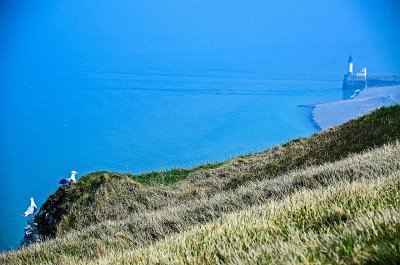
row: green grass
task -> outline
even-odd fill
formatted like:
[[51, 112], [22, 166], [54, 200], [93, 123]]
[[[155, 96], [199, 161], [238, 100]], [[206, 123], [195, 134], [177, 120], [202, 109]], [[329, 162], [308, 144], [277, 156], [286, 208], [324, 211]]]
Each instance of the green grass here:
[[166, 185], [170, 185], [182, 180], [186, 179], [189, 175], [189, 174], [194, 173], [201, 170], [213, 169], [218, 167], [222, 165], [222, 161], [217, 163], [208, 163], [189, 169], [179, 168], [175, 168], [170, 170], [164, 171], [155, 171], [147, 173], [136, 175], [130, 175], [134, 180], [144, 185], [159, 185], [157, 184]]
[[[291, 229], [297, 229], [307, 237], [309, 231], [318, 231], [322, 228], [331, 229], [336, 226], [345, 225], [361, 213], [399, 204], [398, 185], [388, 184], [399, 179], [400, 159], [400, 142], [358, 155], [351, 156], [343, 160], [292, 172], [272, 179], [251, 182], [236, 190], [224, 191], [214, 196], [195, 201], [193, 200], [169, 208], [135, 214], [123, 220], [117, 221], [108, 221], [73, 232], [58, 237], [0, 257], [6, 263], [36, 264], [42, 262], [51, 263], [84, 264], [91, 261], [117, 263], [133, 260], [139, 263], [145, 262], [151, 256], [150, 263], [157, 263], [153, 260], [159, 253], [178, 260], [182, 258], [181, 251], [164, 249], [165, 245], [173, 246], [177, 245], [190, 252], [192, 245], [196, 246], [194, 259], [207, 254], [206, 248], [212, 254], [212, 248], [199, 246], [197, 251], [197, 244], [206, 244], [201, 240], [192, 237], [192, 232], [207, 230], [207, 238], [219, 235], [213, 227], [227, 218], [244, 221], [236, 227], [244, 227], [253, 221], [278, 226], [290, 225], [288, 229], [283, 229], [281, 234], [289, 239]], [[241, 214], [260, 208], [260, 213], [267, 212], [263, 210], [273, 206], [273, 210], [291, 217], [270, 220], [265, 215], [259, 220], [246, 217], [241, 219]], [[354, 189], [367, 198], [363, 201], [358, 200], [357, 194], [351, 195]], [[233, 242], [246, 244], [244, 235], [240, 235]], [[324, 203], [317, 198], [324, 198], [328, 195], [335, 203], [328, 202]], [[214, 264], [215, 256], [202, 260], [207, 263]], [[262, 240], [255, 231], [251, 240]], [[325, 210], [318, 210], [315, 205], [325, 205]], [[158, 244], [164, 244], [159, 250], [152, 249]], [[164, 256], [161, 264], [170, 263]], [[191, 241], [182, 245], [183, 237]], [[141, 251], [148, 253], [146, 257], [141, 257]], [[231, 255], [241, 252], [234, 248]], [[227, 255], [213, 253], [218, 257]], [[221, 249], [227, 250], [227, 246], [222, 245]], [[253, 251], [262, 251], [253, 246]], [[228, 222], [227, 230], [233, 226]], [[221, 236], [227, 234], [221, 229]], [[220, 240], [217, 236], [213, 244]], [[226, 244], [223, 239], [220, 244]], [[308, 194], [315, 194], [315, 198]], [[243, 236], [243, 242], [239, 241]], [[305, 208], [300, 206], [306, 204]], [[288, 253], [290, 259], [292, 254]]]
[[[338, 127], [314, 135], [308, 138], [301, 138], [273, 148], [261, 153], [244, 156], [223, 163], [207, 164], [190, 169], [175, 169], [165, 172], [155, 172], [139, 175], [121, 174], [109, 172], [96, 172], [82, 177], [74, 186], [61, 188], [55, 192], [43, 206], [36, 218], [41, 234], [46, 237], [52, 237], [60, 235], [73, 229], [80, 229], [107, 220], [116, 220], [123, 219], [132, 214], [152, 210], [157, 210], [204, 196], [212, 196], [223, 190], [235, 189], [250, 181], [274, 177], [298, 168], [321, 164], [342, 159], [353, 153], [358, 153], [373, 147], [377, 147], [400, 138], [400, 105], [389, 108], [384, 108]], [[113, 178], [117, 178], [118, 182], [113, 182]]]
[[[82, 177], [76, 184], [69, 186], [62, 186], [56, 192], [50, 196], [41, 208], [35, 219], [38, 224], [38, 231], [45, 237], [54, 237], [58, 233], [79, 228], [108, 219], [120, 219], [129, 215], [129, 213], [142, 211], [150, 207], [157, 208], [157, 205], [150, 206], [148, 200], [149, 196], [155, 196], [163, 190], [161, 186], [158, 192], [152, 192], [146, 191], [146, 186], [150, 186], [169, 185], [180, 180], [184, 179], [191, 173], [201, 170], [211, 169], [219, 166], [221, 163], [209, 164], [211, 163], [188, 169], [174, 169], [164, 172], [154, 172], [138, 175], [122, 174], [104, 171], [93, 172]], [[99, 218], [95, 217], [106, 208], [109, 210], [106, 214], [102, 213]], [[103, 208], [104, 203], [109, 203]], [[122, 200], [124, 196], [127, 200]], [[96, 215], [93, 211], [97, 211]]]
[[[228, 262], [263, 263], [270, 261], [280, 263], [358, 263], [391, 262], [396, 261], [399, 246], [396, 242], [398, 226], [393, 227], [374, 238], [346, 237], [334, 233], [329, 229], [354, 229], [366, 215], [380, 213], [391, 218], [397, 214], [398, 194], [389, 187], [399, 176], [400, 158], [400, 105], [389, 108], [384, 108], [335, 128], [324, 131], [307, 138], [300, 138], [257, 154], [245, 155], [223, 163], [207, 164], [190, 169], [180, 169], [136, 175], [107, 172], [95, 172], [81, 177], [76, 184], [59, 188], [44, 204], [36, 217], [41, 234], [49, 239], [18, 251], [0, 255], [0, 262], [14, 264], [84, 264], [92, 261], [106, 263], [137, 261], [148, 263], [196, 263], [200, 261], [211, 264]], [[221, 224], [221, 235], [232, 233], [232, 238], [219, 237], [211, 228], [230, 217], [240, 220], [241, 214], [261, 209], [268, 211], [270, 205], [281, 205], [280, 202], [303, 197], [304, 201], [318, 201], [319, 195], [331, 192], [333, 200], [342, 198], [339, 192], [355, 185], [367, 194], [375, 208], [369, 206], [360, 200], [357, 205], [336, 203], [334, 208], [328, 208], [329, 199], [320, 201], [321, 213], [318, 205], [293, 211], [282, 206], [281, 214], [290, 221], [291, 226], [284, 229], [283, 219], [272, 219], [265, 217], [266, 223], [283, 229], [275, 244], [243, 246], [243, 250], [228, 247], [244, 243], [247, 235], [229, 230], [232, 223]], [[368, 190], [368, 183], [383, 191], [387, 185], [387, 193], [378, 195], [395, 198], [382, 208], [374, 189]], [[202, 250], [206, 239], [212, 240], [217, 248], [208, 253]], [[274, 251], [287, 251], [284, 257], [273, 255]], [[332, 236], [339, 244], [322, 240]], [[296, 245], [291, 233], [293, 230], [300, 243]], [[363, 259], [356, 253], [361, 246], [363, 250]], [[260, 220], [249, 218], [249, 223], [259, 224]], [[258, 241], [258, 234], [251, 231], [254, 240]], [[256, 259], [252, 259], [244, 252], [255, 254]], [[237, 223], [238, 227], [247, 227], [244, 223]], [[291, 247], [298, 251], [299, 255], [291, 251]], [[302, 205], [300, 198], [294, 204]], [[187, 245], [178, 245], [187, 239]], [[352, 201], [351, 193], [348, 198], [343, 200]], [[379, 220], [380, 215], [370, 217]], [[157, 255], [149, 255], [153, 251], [157, 251]], [[374, 226], [365, 226], [366, 231]], [[310, 254], [317, 250], [317, 256]]]
[[283, 264], [400, 264], [400, 258], [400, 181], [400, 172], [383, 179], [340, 183], [328, 188], [301, 191], [281, 201], [274, 200], [267, 204], [225, 216], [216, 222], [194, 228], [177, 236], [170, 236], [153, 245], [125, 252], [119, 252], [103, 258], [98, 262], [104, 264], [183, 264]]

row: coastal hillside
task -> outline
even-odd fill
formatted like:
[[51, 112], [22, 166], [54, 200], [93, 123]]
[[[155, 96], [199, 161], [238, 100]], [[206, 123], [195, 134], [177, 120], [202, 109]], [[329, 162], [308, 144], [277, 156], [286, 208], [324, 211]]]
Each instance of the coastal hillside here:
[[0, 261], [5, 264], [96, 264], [135, 263], [146, 264], [187, 263], [191, 264], [206, 263], [210, 264], [247, 262], [302, 263], [368, 263], [395, 264], [400, 262], [398, 239], [400, 235], [399, 219], [400, 213], [400, 105], [388, 108], [383, 108], [365, 116], [306, 138], [301, 138], [259, 153], [240, 157], [223, 163], [207, 164], [191, 169], [176, 169], [165, 172], [155, 172], [138, 176], [108, 172], [95, 172], [82, 177], [77, 183], [62, 187], [49, 197], [36, 216], [39, 234], [44, 240], [15, 251], [1, 254]]

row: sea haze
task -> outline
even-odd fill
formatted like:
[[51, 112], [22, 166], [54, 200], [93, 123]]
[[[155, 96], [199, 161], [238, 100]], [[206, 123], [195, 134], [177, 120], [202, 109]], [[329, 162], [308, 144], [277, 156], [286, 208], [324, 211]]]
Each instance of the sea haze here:
[[[353, 6], [344, 1], [320, 2], [306, 1], [298, 7], [293, 7], [293, 1], [253, 1], [240, 4], [227, 1], [196, 1], [190, 4], [172, 1], [157, 1], [157, 5], [151, 1], [121, 1], [118, 5], [107, 1], [39, 1], [33, 5], [31, 1], [21, 1], [21, 6], [1, 4], [2, 34], [0, 56], [0, 202], [0, 250], [15, 248], [22, 238], [27, 219], [21, 216], [29, 204], [29, 198], [33, 195], [39, 207], [58, 186], [56, 180], [68, 176], [71, 170], [79, 170], [78, 178], [84, 174], [99, 170], [136, 173], [180, 167], [191, 167], [205, 162], [226, 160], [240, 154], [261, 151], [294, 138], [308, 136], [318, 131], [310, 119], [310, 109], [299, 105], [337, 100], [342, 98], [341, 84], [349, 53], [353, 53], [356, 68], [367, 66], [372, 73], [399, 73], [399, 61], [390, 57], [391, 45], [383, 45], [374, 29], [366, 27], [369, 21], [359, 16], [370, 7]], [[351, 34], [345, 29], [349, 22], [352, 26]], [[389, 22], [380, 22], [388, 29]]]

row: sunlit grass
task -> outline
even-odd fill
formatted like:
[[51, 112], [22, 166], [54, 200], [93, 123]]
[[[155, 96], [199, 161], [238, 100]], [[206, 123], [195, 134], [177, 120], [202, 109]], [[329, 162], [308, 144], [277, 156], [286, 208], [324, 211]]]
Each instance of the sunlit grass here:
[[386, 264], [400, 264], [400, 172], [396, 172], [386, 178], [353, 182], [339, 182], [331, 187], [300, 191], [280, 201], [273, 200], [264, 205], [228, 215], [215, 222], [194, 228], [177, 236], [168, 237], [156, 244], [143, 248], [106, 256], [101, 260], [101, 264], [128, 264], [132, 262], [140, 264], [219, 264], [223, 263], [282, 264], [308, 264], [312, 263], [323, 264], [358, 264], [363, 263]]
[[0, 264], [86, 264], [91, 262], [104, 264], [127, 263], [168, 264], [172, 263], [203, 264], [234, 263], [298, 263], [327, 264], [370, 263], [395, 264], [399, 262], [400, 168], [400, 106], [381, 110], [341, 126], [304, 139], [299, 139], [257, 154], [239, 157], [221, 164], [209, 164], [188, 170], [180, 169], [137, 176], [107, 172], [95, 172], [82, 177], [76, 184], [61, 188], [49, 198], [37, 217], [42, 232], [55, 238], [33, 244], [20, 250], [0, 255]]
[[[391, 205], [394, 210], [398, 209], [399, 197], [397, 193], [399, 189], [400, 143], [396, 143], [359, 155], [355, 155], [341, 161], [295, 171], [272, 179], [251, 182], [234, 191], [222, 191], [215, 196], [191, 201], [172, 207], [155, 211], [147, 211], [140, 214], [134, 214], [125, 220], [117, 221], [107, 221], [75, 232], [71, 232], [43, 243], [34, 244], [27, 248], [1, 257], [5, 261], [15, 263], [34, 264], [40, 261], [52, 263], [85, 263], [91, 260], [101, 258], [108, 262], [130, 260], [131, 258], [152, 261], [156, 257], [166, 259], [162, 256], [146, 254], [146, 247], [153, 248], [152, 244], [159, 241], [161, 245], [166, 235], [174, 235], [166, 245], [173, 245], [183, 241], [176, 238], [190, 238], [192, 231], [210, 229], [208, 237], [216, 235], [214, 226], [227, 218], [239, 220], [248, 208], [262, 204], [261, 208], [251, 208], [250, 212], [278, 205], [272, 208], [291, 218], [271, 219], [273, 224], [279, 226], [289, 225], [296, 220], [294, 228], [307, 234], [311, 231], [338, 226], [354, 219], [358, 212], [372, 212], [376, 209], [385, 209]], [[201, 253], [202, 240], [193, 239], [190, 244], [181, 246], [191, 252], [191, 245], [200, 244], [199, 249], [194, 252], [191, 262], [196, 263], [196, 259], [208, 253]], [[180, 253], [178, 250], [165, 254], [160, 246], [160, 250], [154, 250], [178, 260], [189, 258], [177, 254], [173, 257], [173, 252]], [[212, 264], [218, 256], [201, 258]], [[258, 222], [270, 222], [265, 215]], [[226, 214], [238, 212], [238, 216], [232, 217]], [[359, 195], [367, 196], [365, 200], [358, 200]], [[229, 239], [230, 246], [234, 240], [238, 241], [242, 234], [236, 239]], [[255, 234], [253, 240], [264, 240]], [[234, 247], [230, 252], [232, 257], [237, 250]], [[318, 200], [329, 197], [328, 203]], [[247, 222], [251, 224], [251, 218], [244, 218]], [[251, 251], [262, 251], [252, 247]], [[140, 248], [142, 254], [135, 254]], [[324, 208], [319, 209], [314, 205], [319, 205]], [[325, 208], [331, 203], [331, 208]], [[114, 258], [107, 260], [110, 255]]]
[[157, 210], [181, 204], [185, 201], [213, 196], [223, 190], [233, 190], [251, 181], [275, 177], [296, 169], [336, 161], [352, 154], [357, 153], [400, 139], [400, 105], [389, 108], [383, 108], [371, 114], [337, 127], [306, 138], [297, 139], [286, 144], [272, 148], [264, 152], [240, 157], [224, 163], [208, 164], [190, 169], [175, 169], [164, 172], [155, 172], [136, 176], [109, 172], [95, 172], [82, 177], [77, 184], [71, 187], [60, 188], [43, 206], [36, 219], [41, 233], [46, 236], [60, 235], [73, 229], [80, 229], [107, 220], [116, 220], [123, 219], [135, 213], [139, 213], [151, 210]]

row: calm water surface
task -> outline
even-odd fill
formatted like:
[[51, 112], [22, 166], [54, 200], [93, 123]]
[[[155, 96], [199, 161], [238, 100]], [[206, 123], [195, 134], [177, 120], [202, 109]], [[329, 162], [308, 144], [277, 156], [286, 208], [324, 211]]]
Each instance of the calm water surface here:
[[[58, 188], [57, 179], [69, 176], [70, 170], [78, 170], [82, 175], [93, 171], [104, 170], [135, 173], [179, 167], [190, 167], [208, 161], [222, 161], [239, 154], [263, 150], [269, 147], [300, 136], [308, 136], [318, 131], [310, 120], [309, 109], [297, 105], [342, 99], [341, 79], [346, 67], [347, 53], [339, 54], [332, 52], [318, 60], [326, 65], [322, 67], [309, 59], [313, 52], [297, 55], [287, 50], [280, 54], [245, 49], [240, 51], [220, 51], [203, 53], [179, 52], [167, 54], [133, 55], [115, 61], [99, 60], [78, 70], [70, 69], [64, 71], [52, 70], [39, 64], [37, 71], [26, 71], [22, 68], [2, 73], [0, 115], [2, 127], [0, 145], [1, 149], [0, 164], [1, 186], [0, 249], [8, 249], [16, 246], [22, 238], [26, 219], [20, 216], [29, 204], [29, 197], [33, 196], [39, 205], [44, 202], [49, 194]], [[379, 66], [380, 60], [376, 56], [375, 65]]]

